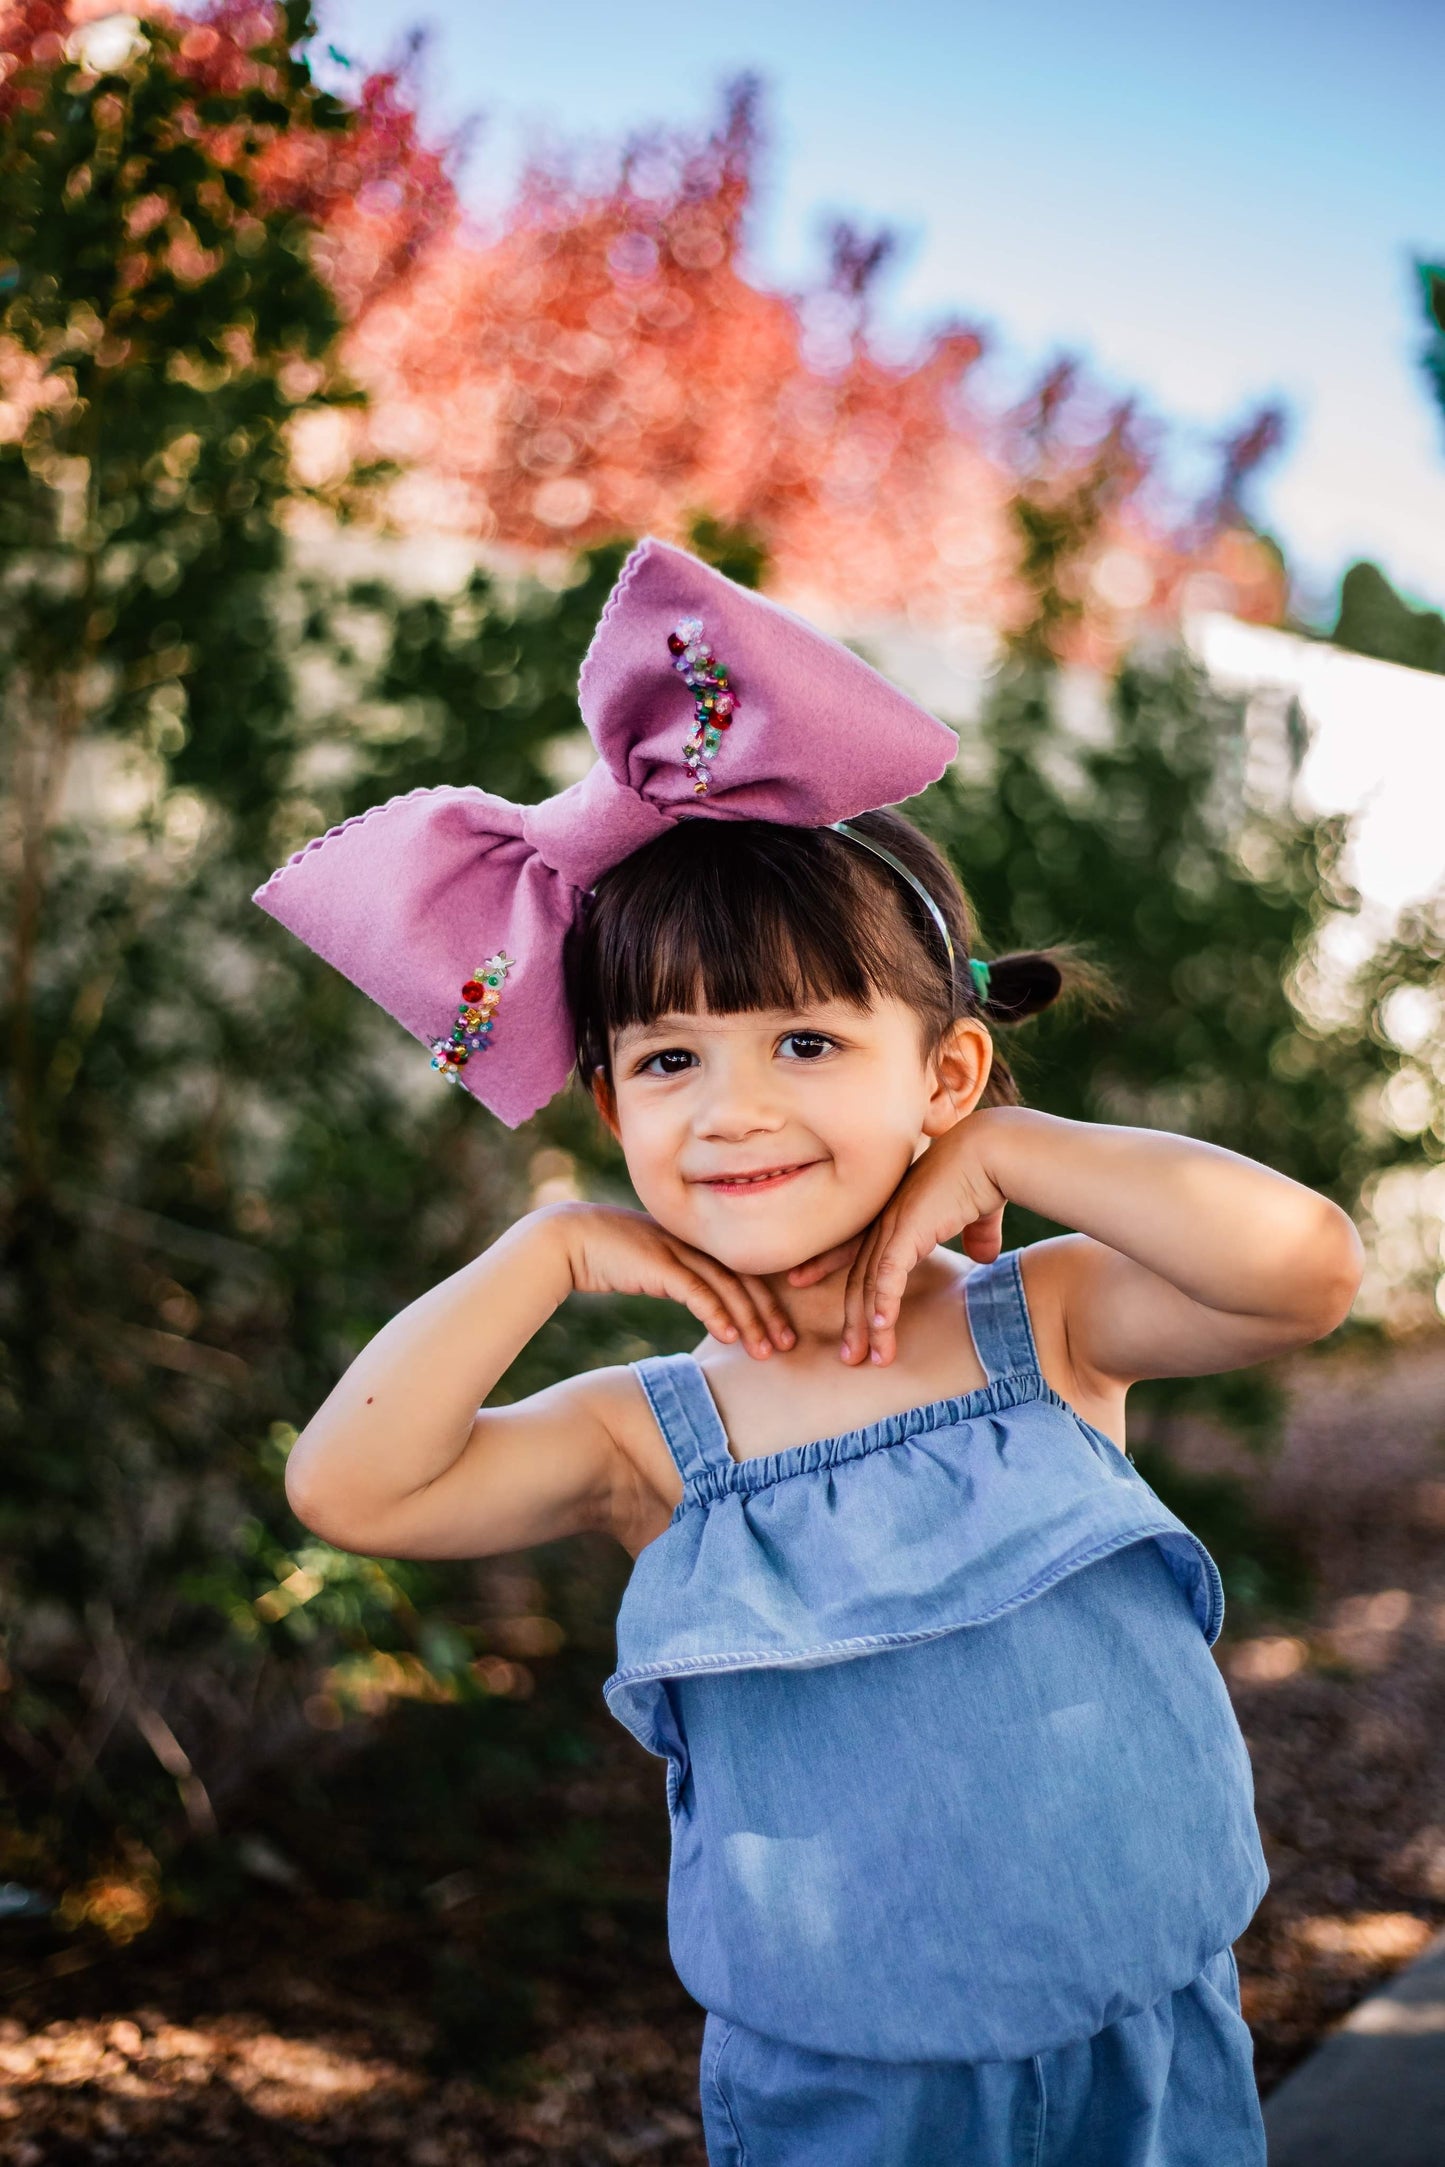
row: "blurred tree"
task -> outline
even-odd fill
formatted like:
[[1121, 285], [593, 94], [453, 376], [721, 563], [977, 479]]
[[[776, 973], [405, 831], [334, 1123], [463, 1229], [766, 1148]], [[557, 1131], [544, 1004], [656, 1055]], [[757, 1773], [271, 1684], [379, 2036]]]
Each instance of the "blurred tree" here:
[[1227, 526], [1254, 526], [1246, 501], [1259, 470], [1281, 449], [1288, 435], [1288, 415], [1280, 404], [1268, 401], [1247, 415], [1242, 423], [1227, 434], [1220, 445], [1221, 463], [1215, 487], [1201, 508], [1202, 521], [1206, 529]]
[[[1290, 797], [1306, 741], [1299, 713], [1286, 718], [1270, 767], [1288, 774], [1264, 790], [1248, 782], [1245, 702], [1220, 692], [1177, 642], [1142, 645], [1094, 688], [1060, 670], [1085, 573], [1136, 455], [1128, 406], [1102, 412], [1091, 436], [1074, 428], [1067, 462], [1049, 445], [1072, 386], [1062, 368], [1018, 416], [1034, 454], [1014, 505], [1031, 604], [960, 763], [920, 803], [920, 817], [949, 851], [975, 900], [986, 937], [998, 949], [1074, 942], [1105, 971], [1118, 1001], [1107, 1015], [1070, 1002], [1029, 1025], [1018, 1051], [1025, 1091], [1050, 1111], [1076, 1118], [1175, 1128], [1251, 1155], [1356, 1208], [1364, 1185], [1388, 1165], [1420, 1158], [1420, 1138], [1369, 1115], [1380, 1093], [1409, 1062], [1401, 1047], [1367, 1022], [1410, 966], [1401, 954], [1381, 982], [1364, 973], [1347, 1015], [1320, 1002], [1316, 945], [1327, 920], [1360, 907], [1341, 870], [1347, 822], [1298, 814]], [[1143, 1431], [1162, 1439], [1172, 1410], [1203, 1406], [1262, 1432], [1278, 1403], [1266, 1372], [1150, 1386], [1137, 1395]], [[1056, 1230], [1021, 1214], [1008, 1238], [1022, 1242]], [[1416, 982], [1434, 968], [1423, 948], [1413, 952]]]
[[[563, 153], [535, 166], [489, 232], [460, 229], [433, 253], [402, 304], [372, 312], [346, 352], [373, 399], [359, 439], [408, 463], [390, 502], [397, 524], [413, 530], [447, 529], [508, 548], [558, 550], [643, 531], [677, 537], [696, 508], [757, 533], [780, 598], [823, 602], [852, 622], [906, 615], [914, 625], [1010, 625], [1028, 614], [1010, 511], [1019, 438], [976, 385], [982, 335], [966, 321], [943, 321], [903, 352], [875, 306], [898, 239], [833, 221], [817, 274], [795, 293], [773, 288], [747, 265], [761, 141], [759, 85], [747, 78], [732, 86], [717, 126], [705, 134], [655, 130], [630, 140], [610, 173], [578, 172]], [[1114, 660], [1142, 624], [1175, 623], [1192, 577], [1208, 576], [1216, 607], [1277, 623], [1286, 595], [1279, 559], [1242, 520], [1227, 489], [1187, 534], [1166, 532], [1148, 487], [1154, 451], [1134, 421], [1129, 462], [1115, 463], [1097, 553], [1126, 552], [1100, 583], [1084, 578], [1060, 633], [1100, 663]], [[1049, 444], [1060, 463], [1053, 494], [1084, 485], [1070, 431], [1101, 397], [1076, 366], [1046, 390], [1063, 412]], [[1266, 436], [1239, 434], [1237, 480], [1269, 448]], [[1050, 515], [1040, 476], [1039, 516]]]
[[[478, 1648], [438, 1613], [447, 1576], [370, 1564], [301, 1540], [280, 1488], [288, 1438], [358, 1342], [423, 1285], [472, 1253], [526, 1192], [529, 1146], [445, 1103], [345, 984], [267, 926], [247, 897], [274, 854], [338, 796], [302, 677], [344, 669], [344, 610], [306, 592], [289, 567], [286, 523], [305, 511], [335, 522], [365, 498], [368, 478], [344, 465], [315, 479], [314, 436], [356, 395], [336, 357], [341, 324], [385, 293], [450, 208], [444, 177], [385, 78], [345, 106], [315, 88], [299, 50], [312, 29], [305, 6], [219, 8], [209, 20], [112, 18], [72, 37], [64, 6], [33, 4], [6, 13], [0, 179], [0, 524], [7, 606], [0, 632], [0, 862], [6, 927], [4, 1129], [0, 1144], [0, 1421], [7, 1476], [0, 1516], [0, 1620], [9, 1688], [0, 1718], [14, 1866], [77, 1870], [117, 1839], [162, 1853], [177, 1825], [207, 1831], [222, 1799], [281, 1741], [335, 1722], [347, 1693], [483, 1691], [469, 1665]], [[443, 711], [467, 665], [465, 611], [441, 634], [402, 610], [386, 692], [405, 710]], [[473, 696], [461, 744], [432, 749], [534, 785], [532, 708]], [[370, 799], [402, 765], [383, 730], [374, 748], [352, 730], [346, 777]], [[405, 667], [430, 639], [432, 694]]]
[[1053, 364], [1030, 396], [1010, 418], [1015, 442], [1013, 463], [1020, 478], [1009, 507], [1018, 542], [1019, 595], [1007, 642], [1012, 654], [1025, 664], [1046, 665], [1065, 659], [1075, 647], [1089, 607], [1088, 560], [1107, 523], [1140, 484], [1148, 465], [1131, 400], [1109, 407], [1092, 429], [1078, 417], [1079, 370], [1071, 359]]
[[[281, 560], [280, 505], [305, 494], [290, 456], [295, 431], [357, 397], [334, 362], [339, 304], [309, 259], [316, 207], [332, 199], [335, 183], [403, 165], [384, 133], [316, 89], [291, 49], [309, 27], [304, 6], [240, 16], [236, 29], [260, 40], [247, 50], [213, 25], [172, 29], [113, 17], [64, 44], [65, 7], [34, 0], [6, 21], [13, 61], [0, 92], [1, 256], [11, 267], [0, 315], [7, 406], [0, 460], [0, 545], [11, 568], [2, 651], [19, 855], [11, 1000], [17, 1037], [12, 1081], [21, 1148], [35, 1177], [39, 1149], [30, 997], [48, 834], [80, 738], [116, 734], [161, 762], [170, 782], [196, 787], [254, 828], [274, 799], [285, 766], [288, 699], [266, 589]], [[334, 139], [364, 135], [374, 153], [320, 186], [319, 169]], [[348, 508], [342, 487], [323, 493], [333, 515]]]
[[1077, 940], [1109, 973], [1120, 1005], [1104, 1019], [1067, 1006], [1029, 1026], [1025, 1059], [1048, 1105], [1072, 1116], [1173, 1127], [1241, 1149], [1349, 1203], [1370, 1159], [1357, 1134], [1356, 1096], [1377, 1074], [1378, 1056], [1352, 1032], [1313, 1024], [1297, 997], [1311, 944], [1326, 916], [1358, 906], [1339, 869], [1345, 822], [1301, 817], [1282, 801], [1258, 801], [1243, 795], [1243, 703], [1219, 692], [1185, 654], [1133, 657], [1118, 674], [1088, 736], [1062, 721], [1057, 680], [1036, 669], [1018, 668], [998, 685], [983, 719], [973, 777], [948, 776], [929, 817], [942, 820], [993, 942], [1018, 946]]
[[[1376, 1149], [1360, 1136], [1359, 1095], [1390, 1071], [1390, 1057], [1353, 1025], [1334, 1029], [1312, 1021], [1298, 995], [1312, 944], [1328, 914], [1356, 907], [1339, 871], [1344, 825], [1243, 798], [1243, 704], [1218, 692], [1188, 655], [1179, 650], [1126, 661], [1086, 735], [1064, 713], [1057, 673], [1027, 657], [1006, 671], [989, 701], [966, 769], [952, 771], [923, 804], [923, 817], [959, 866], [994, 950], [1073, 941], [1109, 975], [1118, 1006], [1106, 1014], [1068, 1003], [1029, 1025], [1017, 1049], [1026, 1096], [1065, 1117], [1173, 1128], [1251, 1155], [1354, 1206]], [[1257, 1372], [1139, 1393], [1140, 1413], [1191, 1404], [1264, 1421], [1275, 1404]], [[1026, 1242], [1054, 1229], [1019, 1214], [1009, 1240]]]
[[[1379, 567], [1365, 560], [1352, 564], [1343, 577], [1336, 623], [1328, 636], [1338, 647], [1430, 672], [1445, 672], [1445, 617], [1437, 610], [1413, 607], [1397, 593]], [[1428, 331], [1421, 358], [1438, 402], [1445, 411], [1445, 267], [1420, 261], [1414, 266], [1420, 283], [1422, 307]]]
[[1445, 672], [1445, 618], [1438, 611], [1413, 608], [1400, 597], [1376, 565], [1363, 561], [1352, 564], [1343, 577], [1337, 620], [1329, 636], [1335, 646], [1425, 671]]

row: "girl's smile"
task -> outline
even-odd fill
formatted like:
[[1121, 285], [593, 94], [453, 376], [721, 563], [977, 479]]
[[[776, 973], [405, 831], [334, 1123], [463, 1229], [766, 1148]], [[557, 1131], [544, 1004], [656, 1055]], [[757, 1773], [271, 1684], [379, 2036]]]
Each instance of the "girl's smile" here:
[[745, 1197], [776, 1190], [822, 1163], [821, 1157], [750, 1173], [738, 1171], [711, 1175], [685, 1175], [684, 1179], [721, 1197]]

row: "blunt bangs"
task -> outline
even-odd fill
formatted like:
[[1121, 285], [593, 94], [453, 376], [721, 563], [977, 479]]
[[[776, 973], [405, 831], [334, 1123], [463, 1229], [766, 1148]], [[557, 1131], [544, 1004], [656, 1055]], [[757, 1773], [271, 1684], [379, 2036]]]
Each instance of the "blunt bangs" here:
[[832, 999], [865, 1009], [879, 996], [893, 993], [919, 1010], [926, 1040], [945, 1029], [953, 1013], [952, 989], [936, 935], [911, 927], [898, 880], [856, 846], [830, 830], [701, 818], [685, 820], [604, 876], [574, 947], [572, 992], [582, 1079], [608, 1069], [612, 1035], [670, 1014], [797, 1010]]

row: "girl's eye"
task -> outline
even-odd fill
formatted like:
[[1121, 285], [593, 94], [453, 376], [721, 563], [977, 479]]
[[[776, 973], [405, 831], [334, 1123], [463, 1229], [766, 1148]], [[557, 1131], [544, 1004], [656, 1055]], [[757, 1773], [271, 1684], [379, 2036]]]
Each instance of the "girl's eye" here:
[[835, 1042], [823, 1034], [815, 1032], [801, 1031], [788, 1034], [780, 1043], [779, 1051], [784, 1052], [789, 1048], [788, 1058], [808, 1061], [817, 1059], [835, 1048]]
[[639, 1064], [638, 1073], [671, 1076], [680, 1074], [695, 1063], [695, 1056], [684, 1048], [662, 1049]]

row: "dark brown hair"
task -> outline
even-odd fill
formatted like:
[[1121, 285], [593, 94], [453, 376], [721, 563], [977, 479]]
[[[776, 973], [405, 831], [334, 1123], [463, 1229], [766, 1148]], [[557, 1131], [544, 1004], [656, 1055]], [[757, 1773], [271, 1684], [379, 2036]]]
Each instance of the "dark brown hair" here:
[[[609, 1075], [610, 1034], [672, 1013], [797, 1009], [829, 998], [864, 1006], [879, 995], [899, 997], [919, 1015], [925, 1052], [932, 1052], [961, 1015], [1012, 1025], [1050, 1005], [1070, 983], [1091, 974], [1063, 948], [991, 958], [987, 999], [980, 1000], [967, 964], [980, 951], [973, 911], [955, 873], [937, 848], [896, 810], [865, 812], [848, 823], [889, 850], [931, 893], [948, 924], [956, 955], [952, 973], [937, 927], [917, 896], [887, 865], [834, 830], [743, 820], [686, 818], [602, 876], [568, 954], [579, 1076]], [[1018, 1103], [1013, 1074], [997, 1050], [984, 1104]]]

